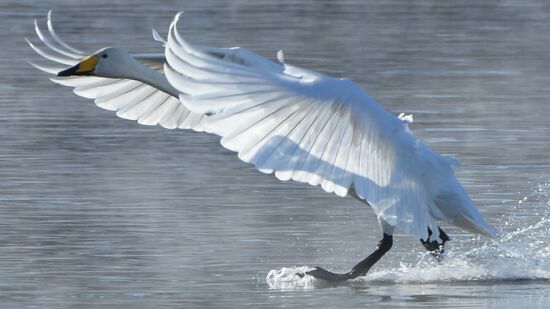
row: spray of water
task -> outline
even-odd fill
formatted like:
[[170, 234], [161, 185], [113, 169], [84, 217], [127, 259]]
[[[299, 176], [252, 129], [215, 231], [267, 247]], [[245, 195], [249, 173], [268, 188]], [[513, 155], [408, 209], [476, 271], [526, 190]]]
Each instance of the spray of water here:
[[[398, 267], [391, 269], [380, 269], [374, 270], [364, 277], [353, 280], [353, 284], [365, 285], [380, 284], [458, 282], [462, 281], [475, 282], [482, 282], [524, 280], [550, 280], [550, 222], [550, 183], [545, 183], [537, 186], [533, 191], [531, 202], [533, 207], [525, 207], [530, 198], [524, 197], [517, 202], [515, 213], [521, 213], [516, 217], [503, 218], [497, 223], [501, 224], [499, 239], [487, 240], [481, 238], [467, 239], [454, 239], [453, 249], [446, 252], [444, 257], [441, 261], [437, 261], [428, 254], [421, 252], [413, 262], [401, 262]], [[326, 286], [327, 283], [309, 276], [300, 277], [295, 274], [304, 272], [312, 268], [307, 266], [276, 269], [269, 271], [266, 280], [269, 286], [276, 289], [306, 289]], [[534, 224], [525, 224], [525, 217], [521, 216], [522, 211], [526, 213], [536, 211], [537, 220], [529, 220]]]

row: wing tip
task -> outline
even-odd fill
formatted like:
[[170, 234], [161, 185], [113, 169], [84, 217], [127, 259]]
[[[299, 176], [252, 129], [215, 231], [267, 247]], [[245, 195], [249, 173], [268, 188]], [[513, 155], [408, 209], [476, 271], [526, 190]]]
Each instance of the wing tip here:
[[184, 13], [184, 11], [180, 11], [176, 13], [173, 21], [174, 24], [177, 24], [183, 15]]
[[53, 74], [50, 70], [46, 69], [45, 67], [30, 60], [25, 61], [30, 65], [39, 70], [46, 73]]
[[168, 40], [169, 42], [172, 35], [172, 34], [174, 31], [176, 36], [177, 34], [177, 26], [180, 19], [184, 12], [185, 11], [179, 11], [179, 12], [175, 14], [174, 18], [170, 25], [169, 30]]

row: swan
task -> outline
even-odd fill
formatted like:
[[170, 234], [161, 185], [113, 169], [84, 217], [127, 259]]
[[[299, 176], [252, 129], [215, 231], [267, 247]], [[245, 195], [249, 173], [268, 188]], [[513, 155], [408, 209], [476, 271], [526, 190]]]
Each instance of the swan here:
[[320, 267], [297, 275], [308, 275], [325, 280], [339, 282], [366, 275], [369, 270], [393, 245], [393, 234], [396, 229], [419, 238], [425, 249], [441, 255], [449, 237], [437, 222], [444, 222], [489, 237], [495, 237], [495, 230], [486, 222], [454, 175], [454, 168], [459, 164], [455, 159], [438, 154], [414, 137], [408, 126], [413, 117], [392, 114], [384, 109], [359, 86], [348, 79], [332, 77], [286, 63], [282, 50], [277, 53], [278, 64], [243, 48], [217, 48], [192, 46], [185, 41], [176, 28], [182, 13], [177, 14], [170, 26], [168, 39], [165, 43], [155, 31], [153, 36], [165, 45], [165, 55], [132, 55], [118, 48], [104, 48], [88, 56], [64, 43], [54, 31], [49, 12], [47, 21], [50, 38], [45, 37], [35, 21], [35, 30], [41, 42], [49, 48], [48, 53], [28, 41], [31, 47], [43, 57], [58, 64], [53, 66], [33, 63], [37, 68], [58, 76], [51, 78], [54, 82], [73, 87], [76, 94], [93, 99], [98, 106], [115, 111], [119, 117], [136, 120], [145, 125], [158, 124], [167, 128], [188, 128], [220, 135], [222, 146], [237, 153], [240, 159], [255, 166], [261, 172], [271, 174], [283, 181], [293, 180], [320, 187], [325, 191], [342, 197], [349, 196], [372, 208], [382, 231], [382, 238], [374, 252], [357, 264], [347, 273], [337, 274]]
[[193, 113], [204, 115], [204, 129], [220, 136], [222, 146], [237, 153], [242, 161], [252, 164], [261, 172], [274, 175], [281, 181], [293, 180], [310, 184], [343, 197], [349, 195], [372, 208], [377, 217], [383, 236], [374, 252], [346, 273], [339, 274], [317, 267], [299, 276], [309, 275], [331, 281], [344, 281], [366, 275], [369, 270], [392, 246], [392, 235], [396, 229], [419, 238], [426, 249], [440, 254], [448, 236], [437, 223], [444, 222], [489, 237], [495, 237], [495, 230], [486, 222], [454, 175], [454, 168], [459, 164], [455, 159], [438, 154], [414, 137], [408, 126], [412, 118], [404, 116], [397, 117], [384, 109], [359, 86], [349, 79], [332, 77], [286, 63], [282, 50], [277, 53], [278, 63], [272, 62], [244, 48], [234, 48], [216, 52], [207, 52], [186, 42], [177, 30], [180, 12], [171, 23], [165, 50], [166, 63], [164, 71], [169, 82], [179, 93], [180, 102]]

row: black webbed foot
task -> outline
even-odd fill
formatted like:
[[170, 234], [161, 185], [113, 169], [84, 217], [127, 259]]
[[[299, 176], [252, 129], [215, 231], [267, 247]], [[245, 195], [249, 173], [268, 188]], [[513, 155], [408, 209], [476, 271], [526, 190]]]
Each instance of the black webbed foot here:
[[331, 272], [320, 267], [316, 267], [316, 268], [310, 271], [307, 271], [304, 275], [303, 273], [299, 274], [298, 274], [301, 278], [305, 275], [310, 275], [318, 279], [320, 279], [332, 282], [342, 282], [353, 278], [348, 273], [344, 274], [340, 274]]
[[393, 240], [392, 236], [384, 233], [383, 238], [378, 244], [377, 248], [373, 253], [353, 267], [351, 271], [347, 273], [343, 274], [339, 274], [328, 271], [322, 268], [318, 267], [310, 271], [303, 273], [298, 273], [297, 275], [303, 278], [306, 275], [310, 275], [316, 278], [325, 280], [331, 282], [343, 282], [352, 279], [354, 279], [360, 276], [365, 276], [370, 269], [392, 246]]
[[423, 245], [430, 253], [433, 257], [439, 260], [444, 252], [444, 246], [436, 241], [425, 241], [421, 240], [421, 241]]
[[439, 260], [444, 252], [444, 246], [446, 242], [450, 240], [450, 239], [446, 233], [440, 228], [438, 228], [439, 230], [439, 237], [442, 241], [442, 243], [439, 243], [439, 242], [435, 240], [431, 240], [432, 232], [428, 227], [428, 235], [429, 235], [427, 240], [420, 240], [422, 244], [432, 255], [433, 256]]
[[443, 245], [438, 242], [434, 240], [432, 242], [428, 237], [428, 240], [421, 240], [422, 245], [424, 246], [427, 251], [442, 251], [443, 249]]

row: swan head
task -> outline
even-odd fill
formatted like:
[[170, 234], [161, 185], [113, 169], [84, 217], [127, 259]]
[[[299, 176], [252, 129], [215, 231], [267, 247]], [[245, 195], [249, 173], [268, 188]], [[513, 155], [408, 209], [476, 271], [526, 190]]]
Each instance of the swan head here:
[[115, 78], [119, 78], [123, 76], [133, 58], [128, 52], [118, 48], [106, 47], [83, 59], [76, 65], [60, 72], [56, 76], [93, 76]]

